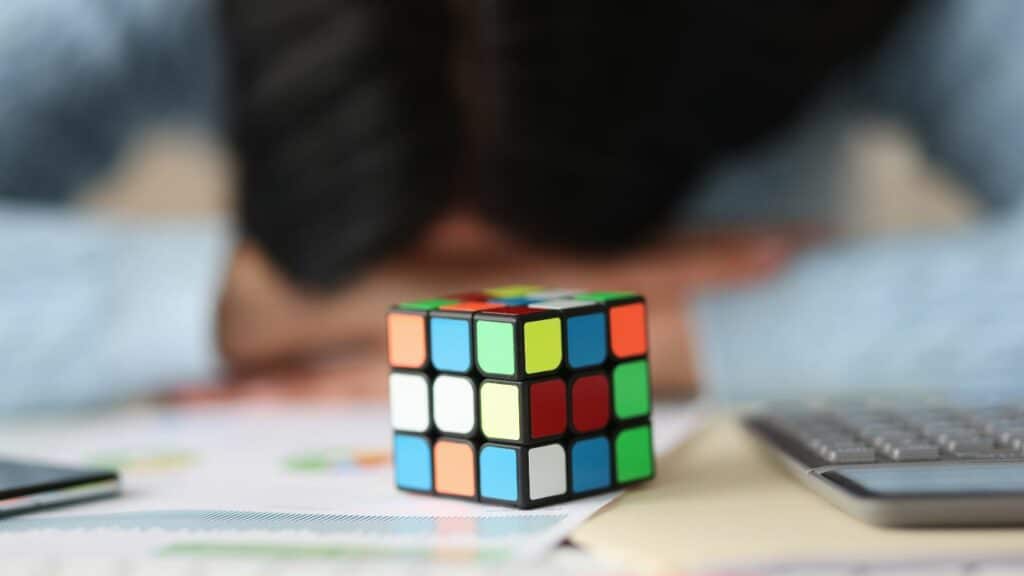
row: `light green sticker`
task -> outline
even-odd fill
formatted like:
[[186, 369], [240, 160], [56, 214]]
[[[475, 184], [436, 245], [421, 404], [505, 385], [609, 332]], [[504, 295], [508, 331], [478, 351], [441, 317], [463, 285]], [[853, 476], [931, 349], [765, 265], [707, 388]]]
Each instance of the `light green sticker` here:
[[639, 417], [648, 416], [650, 412], [650, 389], [648, 365], [646, 360], [641, 359], [620, 363], [614, 367], [612, 373], [613, 405], [616, 417], [621, 420]]
[[598, 302], [606, 302], [631, 298], [635, 298], [639, 295], [635, 292], [625, 291], [597, 291], [593, 292], [588, 292], [577, 294], [573, 296], [575, 299]]
[[481, 320], [477, 320], [476, 325], [476, 349], [477, 363], [481, 371], [491, 374], [502, 375], [513, 375], [515, 371], [515, 353], [514, 328], [512, 323]]
[[615, 465], [617, 482], [624, 483], [651, 478], [653, 474], [653, 457], [650, 427], [647, 425], [622, 430], [615, 439]]
[[404, 302], [398, 305], [398, 308], [408, 310], [418, 310], [427, 311], [436, 309], [443, 306], [459, 302], [458, 300], [446, 298], [432, 298], [406, 302]]
[[549, 318], [547, 319], [527, 322], [524, 327], [525, 370], [527, 374], [533, 374], [555, 370], [562, 364], [562, 331], [560, 318]]

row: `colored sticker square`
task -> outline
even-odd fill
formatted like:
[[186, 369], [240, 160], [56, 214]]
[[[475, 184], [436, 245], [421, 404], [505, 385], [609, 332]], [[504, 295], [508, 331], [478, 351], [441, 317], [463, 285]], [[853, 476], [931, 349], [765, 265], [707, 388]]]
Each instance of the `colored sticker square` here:
[[568, 353], [568, 361], [570, 368], [576, 369], [600, 365], [605, 362], [608, 348], [606, 318], [602, 311], [568, 318], [566, 322]]
[[411, 310], [426, 311], [433, 310], [445, 305], [454, 304], [458, 302], [458, 300], [451, 298], [430, 298], [414, 301], [404, 302], [398, 305], [398, 308], [406, 310]]
[[582, 493], [611, 487], [611, 467], [610, 444], [604, 435], [575, 442], [571, 450], [572, 476], [572, 489], [574, 493]]
[[613, 403], [615, 416], [621, 420], [650, 415], [650, 390], [648, 364], [646, 360], [634, 360], [621, 363], [615, 366], [612, 373]]
[[594, 302], [611, 302], [624, 299], [635, 298], [639, 295], [634, 292], [628, 291], [594, 291], [592, 292], [585, 292], [574, 295], [574, 298]]
[[518, 386], [509, 384], [501, 384], [493, 382], [485, 382], [481, 385], [480, 393], [481, 430], [488, 438], [517, 441], [521, 439], [519, 392]]
[[647, 479], [653, 476], [653, 455], [650, 426], [644, 425], [626, 429], [619, 432], [615, 440], [615, 458], [616, 478], [617, 482], [622, 483]]
[[[451, 311], [474, 312], [503, 307], [503, 304], [483, 301], [470, 300], [442, 306], [438, 309], [446, 311]], [[486, 300], [485, 296], [482, 300]]]
[[392, 372], [389, 376], [389, 399], [392, 427], [397, 430], [412, 432], [426, 432], [430, 424], [429, 389], [427, 378], [424, 374], [418, 373]]
[[567, 490], [567, 476], [566, 457], [564, 449], [560, 444], [554, 444], [529, 449], [527, 453], [529, 484], [529, 500], [537, 500], [565, 494]]
[[548, 318], [548, 319], [529, 321], [524, 324], [524, 340], [525, 370], [527, 374], [534, 374], [558, 369], [562, 361], [562, 341], [561, 318]]
[[635, 302], [635, 303], [609, 307], [610, 343], [612, 353], [619, 358], [626, 358], [646, 355], [647, 348], [646, 310], [644, 302]]
[[516, 449], [494, 446], [485, 446], [481, 449], [479, 458], [480, 492], [481, 497], [510, 501], [517, 501], [519, 491], [517, 453]]
[[560, 435], [565, 432], [567, 425], [567, 404], [566, 385], [562, 379], [553, 379], [531, 384], [529, 389], [531, 438], [535, 439]]
[[529, 308], [556, 310], [570, 310], [576, 308], [594, 306], [593, 302], [586, 301], [569, 298], [559, 298], [548, 300], [539, 300], [529, 304]]
[[438, 440], [434, 446], [434, 469], [435, 489], [438, 493], [468, 497], [474, 497], [476, 493], [476, 459], [471, 445], [467, 443], [444, 440]]
[[481, 371], [491, 374], [512, 376], [515, 372], [515, 347], [514, 328], [513, 323], [482, 320], [477, 320], [476, 325], [476, 349], [477, 363]]
[[435, 379], [432, 392], [432, 407], [435, 427], [442, 433], [457, 434], [469, 434], [474, 430], [476, 422], [475, 397], [475, 391], [473, 382], [469, 377], [441, 374]]
[[489, 301], [507, 307], [522, 307], [538, 300], [528, 296], [520, 296], [522, 297], [504, 298], [494, 298]]
[[530, 293], [542, 290], [545, 287], [536, 285], [507, 285], [485, 289], [484, 292], [490, 296], [496, 298], [512, 298], [524, 296]]
[[572, 399], [572, 418], [573, 428], [578, 432], [583, 433], [602, 429], [608, 425], [611, 407], [609, 383], [606, 375], [601, 373], [582, 376], [573, 381], [571, 393]]
[[436, 370], [454, 372], [468, 372], [472, 365], [470, 335], [470, 323], [468, 319], [441, 318], [430, 318], [430, 338], [431, 360]]
[[582, 290], [576, 289], [554, 288], [556, 289], [548, 289], [529, 293], [530, 297], [537, 301], [544, 301], [560, 299], [566, 299], [582, 292]]
[[392, 312], [387, 315], [388, 357], [390, 366], [401, 368], [420, 368], [425, 364], [427, 357], [426, 320], [423, 315]]
[[430, 443], [426, 437], [402, 434], [396, 434], [394, 439], [393, 454], [396, 485], [401, 488], [420, 491], [431, 491], [433, 484], [433, 480]]

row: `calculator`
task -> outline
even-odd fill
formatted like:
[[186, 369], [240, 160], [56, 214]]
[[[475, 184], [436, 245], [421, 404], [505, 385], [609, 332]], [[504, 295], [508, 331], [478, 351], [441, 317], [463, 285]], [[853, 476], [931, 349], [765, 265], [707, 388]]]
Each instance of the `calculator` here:
[[779, 457], [787, 469], [810, 488], [850, 515], [874, 524], [889, 526], [971, 526], [1024, 524], [1024, 406], [962, 407], [932, 405], [916, 408], [817, 405], [798, 408], [782, 406], [745, 415], [745, 425]]

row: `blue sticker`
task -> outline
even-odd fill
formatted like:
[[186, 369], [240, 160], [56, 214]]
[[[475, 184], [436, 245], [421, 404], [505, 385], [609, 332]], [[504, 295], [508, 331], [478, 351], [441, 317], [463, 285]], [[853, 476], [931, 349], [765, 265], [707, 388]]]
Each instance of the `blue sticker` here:
[[518, 501], [518, 474], [517, 451], [513, 449], [493, 446], [486, 446], [481, 449], [479, 466], [480, 480], [480, 493], [482, 497], [511, 501]]
[[607, 355], [607, 337], [606, 316], [602, 311], [596, 313], [570, 317], [567, 322], [568, 363], [572, 369], [599, 365], [604, 363]]
[[426, 437], [406, 434], [396, 434], [394, 438], [394, 446], [393, 453], [396, 484], [401, 488], [422, 491], [431, 491], [433, 484], [432, 455], [430, 443]]
[[571, 452], [572, 488], [574, 493], [580, 493], [611, 487], [611, 468], [610, 447], [608, 439], [604, 435], [580, 441], [573, 445]]
[[431, 361], [437, 370], [453, 372], [469, 372], [471, 365], [470, 330], [470, 324], [468, 320], [445, 318], [431, 318], [430, 325]]

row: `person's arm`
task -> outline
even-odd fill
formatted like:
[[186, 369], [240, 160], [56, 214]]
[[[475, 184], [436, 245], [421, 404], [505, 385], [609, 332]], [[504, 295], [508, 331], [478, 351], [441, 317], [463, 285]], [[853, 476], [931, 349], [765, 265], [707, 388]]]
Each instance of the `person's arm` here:
[[95, 404], [141, 397], [190, 382], [208, 382], [216, 373], [218, 362], [214, 334], [216, 301], [231, 240], [226, 224], [215, 222], [129, 224], [92, 216], [45, 209], [32, 210], [0, 204], [0, 343], [0, 412], [22, 409]]
[[982, 221], [967, 231], [833, 246], [810, 254], [779, 279], [754, 289], [705, 296], [691, 313], [702, 383], [714, 397], [739, 402], [848, 393], [916, 391], [973, 398], [1000, 397], [1019, 392], [1024, 369], [1024, 330], [1016, 313], [1024, 293], [1024, 222], [1018, 202], [1024, 191], [1024, 107], [1024, 37], [1018, 32], [1024, 24], [1024, 4], [1007, 1], [922, 3], [890, 39], [866, 84], [868, 102], [878, 110], [900, 116], [921, 138], [927, 151], [976, 190], [989, 212]]
[[63, 201], [82, 191], [83, 185], [110, 166], [138, 132], [155, 124], [186, 124], [204, 129], [220, 124], [220, 60], [212, 2], [193, 0], [169, 2], [139, 2], [135, 0], [105, 0], [101, 2], [67, 2], [60, 0], [6, 3], [0, 10], [0, 142], [0, 197], [34, 202]]
[[0, 216], [0, 413], [30, 408], [91, 404], [142, 396], [190, 379], [209, 379], [218, 366], [214, 338], [215, 301], [231, 236], [225, 224], [218, 221], [130, 224], [74, 211], [66, 202], [77, 196], [110, 165], [138, 131], [155, 123], [187, 123], [205, 130], [216, 125], [218, 113], [216, 79], [218, 63], [210, 4], [202, 0], [162, 3], [115, 0], [76, 2], [41, 0], [0, 6]]

